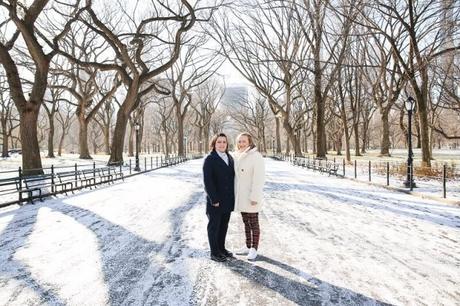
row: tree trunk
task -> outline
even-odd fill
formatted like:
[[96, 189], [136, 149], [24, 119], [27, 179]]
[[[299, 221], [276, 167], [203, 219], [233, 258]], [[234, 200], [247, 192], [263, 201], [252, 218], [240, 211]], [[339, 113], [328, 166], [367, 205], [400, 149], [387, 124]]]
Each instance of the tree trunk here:
[[361, 156], [360, 151], [359, 130], [359, 126], [358, 122], [355, 122], [353, 125], [354, 140], [355, 144], [355, 156]]
[[[326, 142], [325, 117], [325, 107], [324, 102], [321, 91], [322, 78], [319, 65], [320, 64], [318, 59], [315, 63], [314, 98], [316, 109], [316, 158], [325, 158], [327, 153]], [[319, 60], [319, 54], [318, 57]]]
[[[413, 126], [412, 124], [413, 131], [412, 129], [412, 135], [416, 137], [417, 141], [415, 146], [417, 149], [421, 149], [421, 134], [420, 125], [420, 121], [419, 117], [414, 115], [412, 118], [413, 122], [412, 121]], [[414, 134], [414, 129], [417, 132], [415, 133]]]
[[7, 131], [7, 125], [6, 120], [2, 120], [2, 139], [3, 137], [2, 144], [3, 142], [2, 149], [2, 157], [4, 158], [9, 157], [8, 150], [8, 141], [9, 139]]
[[341, 134], [339, 130], [336, 137], [335, 146], [336, 144], [336, 153], [338, 156], [342, 155], [342, 151], [341, 153], [342, 147], [342, 143], [343, 131]]
[[178, 155], [180, 156], [184, 156], [184, 127], [183, 125], [184, 121], [184, 117], [181, 113], [180, 109], [180, 105], [176, 104], [176, 117], [178, 126], [177, 127], [177, 137], [178, 151]]
[[97, 153], [97, 145], [96, 138], [95, 136], [92, 140], [93, 150], [93, 154], [96, 155]]
[[65, 135], [65, 131], [63, 128], [62, 134], [60, 138], [58, 150], [58, 156], [61, 156], [62, 154], [62, 150], [64, 142]]
[[420, 103], [419, 104], [419, 108], [418, 112], [420, 123], [420, 138], [422, 153], [422, 162], [423, 166], [430, 167], [431, 167], [431, 156], [429, 133], [428, 116], [427, 114], [426, 103], [424, 102]]
[[117, 113], [117, 118], [113, 135], [111, 150], [111, 153], [108, 164], [112, 165], [118, 165], [123, 163], [123, 152], [126, 130], [127, 124], [131, 113], [135, 105], [137, 98], [139, 87], [139, 80], [135, 78], [131, 83], [125, 100], [121, 106]]
[[81, 114], [78, 118], [79, 120], [79, 142], [80, 154], [79, 158], [82, 159], [92, 159], [92, 158], [89, 151], [88, 140], [88, 123], [85, 119]]
[[198, 132], [199, 136], [198, 145], [199, 145], [198, 150], [200, 155], [203, 154], [203, 127], [201, 126], [199, 126], [199, 130]]
[[50, 124], [48, 136], [48, 158], [53, 158], [55, 157], [54, 152], [54, 137], [55, 131], [53, 114], [52, 116], [49, 116], [49, 124]]
[[277, 117], [275, 117], [276, 129], [275, 134], [276, 132], [276, 152], [277, 154], [281, 154], [282, 151], [281, 147], [281, 143], [280, 126], [280, 119]]
[[291, 136], [287, 135], [286, 140], [286, 149], [285, 154], [288, 155], [290, 154], [290, 137]]
[[37, 134], [37, 123], [39, 111], [40, 104], [36, 105], [29, 102], [25, 110], [20, 112], [20, 132], [22, 147], [22, 156], [23, 174], [26, 175], [43, 174], [42, 164], [41, 162], [40, 151]]
[[304, 136], [303, 147], [303, 151], [308, 154], [308, 137], [307, 132], [306, 125], [305, 125], [302, 131]]
[[204, 151], [208, 151], [209, 149], [209, 137], [210, 129], [209, 122], [206, 127], [205, 125], [204, 132], [204, 138], [203, 142], [204, 146]]
[[381, 119], [383, 128], [381, 142], [380, 148], [381, 146], [380, 155], [378, 156], [387, 156], [387, 157], [391, 156], [390, 153], [390, 133], [389, 118], [389, 114], [388, 109], [384, 109], [386, 110], [381, 110]]
[[110, 125], [106, 125], [104, 128], [103, 132], [104, 136], [104, 149], [105, 153], [109, 155], [110, 153]]
[[130, 123], [130, 127], [128, 139], [128, 157], [133, 157], [134, 155], [134, 146], [135, 130], [134, 125]]
[[351, 163], [350, 137], [349, 133], [350, 133], [347, 122], [346, 112], [345, 111], [344, 106], [342, 106], [341, 111], [341, 115], [343, 127], [345, 138], [345, 147], [346, 161], [349, 163]]
[[113, 164], [120, 165], [123, 161], [123, 150], [124, 146], [125, 134], [129, 116], [129, 112], [126, 112], [123, 107], [119, 109], [117, 115], [117, 119], [114, 132], [113, 134], [111, 150], [111, 155], [109, 160], [109, 164]]
[[365, 121], [363, 124], [362, 137], [362, 141], [361, 152], [362, 154], [366, 153], [368, 142], [368, 138], [367, 134], [368, 130]]

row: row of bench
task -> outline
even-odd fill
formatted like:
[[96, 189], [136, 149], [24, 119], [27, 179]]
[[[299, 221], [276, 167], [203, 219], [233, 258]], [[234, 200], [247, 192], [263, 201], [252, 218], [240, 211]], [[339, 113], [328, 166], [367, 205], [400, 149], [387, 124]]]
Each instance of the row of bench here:
[[4, 191], [19, 194], [19, 202], [27, 201], [33, 203], [33, 200], [38, 198], [42, 201], [45, 196], [54, 195], [60, 193], [72, 192], [75, 190], [89, 187], [90, 188], [99, 184], [108, 183], [112, 183], [116, 180], [120, 179], [124, 180], [124, 176], [121, 167], [104, 167], [100, 168], [85, 169], [74, 171], [70, 171], [18, 177], [0, 179], [0, 186]]
[[306, 168], [311, 169], [314, 171], [319, 171], [322, 173], [327, 173], [329, 176], [332, 175], [338, 176], [337, 172], [339, 168], [339, 166], [336, 162], [321, 159], [311, 158], [295, 157], [292, 161], [293, 164], [299, 166]]

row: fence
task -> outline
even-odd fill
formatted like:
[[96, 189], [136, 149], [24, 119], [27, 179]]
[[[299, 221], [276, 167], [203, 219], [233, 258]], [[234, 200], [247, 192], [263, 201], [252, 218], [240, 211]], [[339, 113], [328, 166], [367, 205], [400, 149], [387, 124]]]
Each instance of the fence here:
[[[296, 165], [305, 167], [313, 170], [344, 177], [353, 178], [357, 180], [372, 182], [388, 186], [408, 189], [412, 191], [415, 188], [418, 192], [422, 193], [460, 201], [460, 172], [459, 165], [453, 163], [441, 163], [433, 162], [431, 167], [424, 167], [416, 161], [412, 167], [408, 167], [407, 163], [394, 161], [383, 161], [373, 160], [363, 161], [353, 160], [350, 164], [343, 159], [318, 159], [310, 156], [302, 157], [298, 157], [282, 154], [284, 155], [273, 156], [278, 159], [288, 161]], [[408, 179], [408, 172], [411, 179]], [[331, 171], [327, 169], [336, 169]], [[403, 185], [407, 182], [409, 185]]]
[[21, 204], [24, 202], [32, 202], [37, 199], [43, 200], [43, 198], [59, 194], [73, 192], [80, 189], [87, 188], [91, 189], [101, 184], [110, 184], [128, 177], [162, 168], [179, 164], [197, 156], [188, 155], [187, 157], [175, 156], [167, 158], [160, 156], [139, 158], [139, 171], [135, 171], [133, 159], [129, 159], [126, 163], [115, 166], [99, 165], [95, 162], [88, 164], [76, 164], [65, 166], [55, 166], [39, 169], [30, 169], [33, 170], [42, 170], [43, 174], [35, 175], [24, 175], [22, 168], [20, 167], [16, 170], [0, 171], [0, 208], [14, 204]]

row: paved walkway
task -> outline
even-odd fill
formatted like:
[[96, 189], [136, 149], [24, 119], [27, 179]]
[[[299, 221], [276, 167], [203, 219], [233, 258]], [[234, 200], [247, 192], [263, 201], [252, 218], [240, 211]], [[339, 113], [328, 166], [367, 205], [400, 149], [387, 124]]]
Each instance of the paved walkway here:
[[[266, 202], [261, 217], [262, 232], [259, 259], [252, 264], [240, 256], [226, 263], [215, 263], [208, 259], [204, 197], [201, 184], [201, 161], [197, 160], [169, 169], [163, 169], [131, 179], [119, 184], [86, 191], [70, 197], [50, 200], [34, 205], [0, 210], [0, 305], [292, 305], [459, 305], [460, 297], [460, 208], [341, 179], [324, 176], [291, 166], [286, 163], [267, 160]], [[227, 246], [230, 250], [240, 248], [244, 240], [241, 220], [238, 214], [232, 214]]]

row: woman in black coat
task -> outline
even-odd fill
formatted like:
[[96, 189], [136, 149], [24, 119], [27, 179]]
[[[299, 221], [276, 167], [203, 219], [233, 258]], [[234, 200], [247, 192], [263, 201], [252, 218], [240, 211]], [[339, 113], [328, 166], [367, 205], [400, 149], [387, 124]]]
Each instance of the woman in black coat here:
[[207, 233], [211, 251], [211, 259], [220, 262], [224, 261], [229, 257], [234, 256], [225, 247], [225, 242], [230, 216], [234, 208], [235, 199], [234, 190], [234, 164], [233, 159], [228, 152], [228, 144], [226, 135], [222, 133], [213, 136], [210, 145], [210, 152], [205, 159], [203, 167], [203, 174], [205, 191], [207, 195], [207, 199], [206, 212], [208, 219]]

